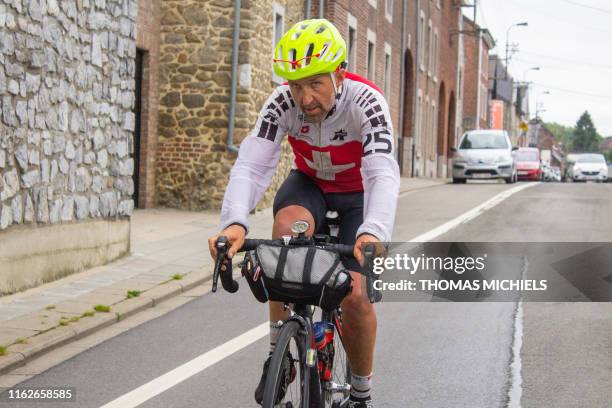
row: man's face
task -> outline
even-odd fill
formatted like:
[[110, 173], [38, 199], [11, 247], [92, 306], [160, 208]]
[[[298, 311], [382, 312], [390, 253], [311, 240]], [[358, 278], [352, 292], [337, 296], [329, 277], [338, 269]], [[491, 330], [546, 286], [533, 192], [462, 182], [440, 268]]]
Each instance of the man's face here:
[[[333, 107], [335, 103], [335, 94], [333, 85], [330, 74], [321, 74], [315, 76], [294, 81], [289, 81], [289, 84], [293, 98], [307, 118], [311, 122], [318, 123], [323, 121], [327, 114]], [[339, 87], [344, 77], [344, 72], [335, 72], [337, 86]]]

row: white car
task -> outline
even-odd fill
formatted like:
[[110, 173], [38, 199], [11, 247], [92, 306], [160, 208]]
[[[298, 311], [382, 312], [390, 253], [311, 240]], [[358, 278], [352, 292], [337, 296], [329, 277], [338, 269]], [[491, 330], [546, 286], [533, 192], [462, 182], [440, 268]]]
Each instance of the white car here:
[[594, 181], [603, 182], [607, 181], [608, 175], [608, 169], [605, 158], [602, 154], [580, 154], [575, 159], [575, 164], [570, 168], [569, 177], [575, 182], [585, 182], [590, 180]]
[[450, 149], [455, 153], [453, 159], [452, 175], [453, 183], [465, 183], [467, 179], [503, 179], [508, 183], [514, 183], [517, 179], [517, 164], [515, 151], [518, 149], [512, 145], [507, 132], [500, 130], [482, 130], [467, 131], [459, 141], [458, 147]]

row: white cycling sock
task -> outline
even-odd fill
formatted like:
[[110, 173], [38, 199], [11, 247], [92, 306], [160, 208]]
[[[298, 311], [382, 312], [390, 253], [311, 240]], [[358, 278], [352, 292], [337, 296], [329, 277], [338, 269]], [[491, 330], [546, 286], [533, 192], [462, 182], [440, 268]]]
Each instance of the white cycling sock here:
[[276, 322], [270, 322], [270, 347], [269, 354], [270, 356], [273, 352], [275, 347], [279, 336], [282, 325], [280, 325]]
[[372, 373], [367, 376], [362, 376], [351, 373], [351, 385], [350, 396], [351, 400], [355, 400], [362, 401], [370, 399], [370, 395], [372, 378]]

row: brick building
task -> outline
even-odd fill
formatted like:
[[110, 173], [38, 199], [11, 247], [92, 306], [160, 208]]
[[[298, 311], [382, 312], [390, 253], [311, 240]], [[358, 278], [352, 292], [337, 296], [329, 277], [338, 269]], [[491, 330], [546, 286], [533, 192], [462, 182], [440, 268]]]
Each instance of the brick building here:
[[489, 128], [490, 124], [488, 120], [489, 106], [488, 90], [489, 80], [489, 50], [493, 48], [495, 43], [489, 31], [481, 28], [470, 19], [464, 16], [464, 28], [469, 34], [464, 38], [465, 56], [465, 80], [466, 84], [478, 84], [475, 86], [466, 86], [465, 89], [463, 111], [463, 125], [465, 130]]
[[160, 38], [161, 0], [138, 1], [138, 9], [136, 43], [137, 48], [135, 64], [136, 94], [134, 110], [136, 119], [134, 139], [130, 149], [135, 162], [134, 171], [134, 200], [137, 208], [147, 208], [155, 206], [155, 184], [156, 154], [158, 131], [159, 92], [159, 58]]

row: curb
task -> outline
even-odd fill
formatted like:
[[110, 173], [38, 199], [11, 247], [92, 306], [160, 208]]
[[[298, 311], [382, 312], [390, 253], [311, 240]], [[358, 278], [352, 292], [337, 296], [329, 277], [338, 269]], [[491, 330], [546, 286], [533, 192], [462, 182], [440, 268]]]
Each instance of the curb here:
[[153, 307], [169, 299], [177, 296], [211, 280], [212, 274], [203, 275], [196, 273], [191, 273], [181, 280], [173, 280], [162, 283], [144, 292], [141, 297], [126, 299], [113, 305], [110, 313], [97, 313], [93, 317], [88, 317], [68, 326], [57, 326], [44, 332], [29, 338], [27, 344], [14, 344], [10, 346], [7, 354], [0, 357], [0, 375], [4, 375], [57, 348], [83, 338], [122, 321], [126, 318]]
[[445, 180], [437, 183], [435, 183], [424, 185], [420, 187], [410, 187], [403, 189], [402, 189], [400, 185], [399, 193], [397, 194], [401, 194], [409, 192], [417, 191], [421, 191], [422, 190], [445, 185], [449, 184], [449, 180]]

